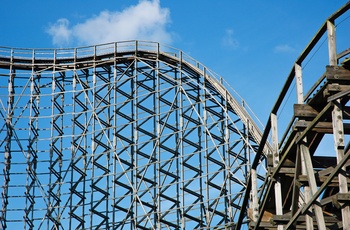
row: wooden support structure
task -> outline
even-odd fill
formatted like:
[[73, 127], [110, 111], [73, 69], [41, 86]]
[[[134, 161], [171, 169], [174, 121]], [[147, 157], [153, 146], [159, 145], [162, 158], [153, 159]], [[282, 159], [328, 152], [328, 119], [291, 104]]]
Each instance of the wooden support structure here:
[[[269, 168], [268, 182], [264, 187], [264, 196], [260, 197], [259, 216], [251, 221], [249, 225], [251, 229], [350, 229], [350, 143], [346, 143], [350, 134], [350, 58], [339, 60], [350, 53], [349, 49], [337, 54], [336, 43], [335, 20], [350, 9], [350, 1], [345, 6], [327, 19], [308, 46], [296, 61], [276, 103], [271, 112], [263, 137], [270, 133], [272, 142], [272, 163], [268, 164]], [[325, 67], [325, 71], [311, 88], [306, 95], [303, 90], [303, 70], [302, 65], [305, 59], [324, 35], [328, 40], [328, 52], [329, 64]], [[287, 97], [287, 93], [292, 87], [294, 81], [298, 101], [294, 106], [294, 112], [291, 122], [282, 138], [278, 137], [277, 132], [279, 109]], [[259, 161], [255, 160], [252, 166], [254, 170], [257, 166]], [[257, 159], [261, 158], [258, 150]]]
[[[258, 225], [249, 225], [255, 229], [278, 229], [280, 225], [285, 229], [350, 229], [349, 223], [350, 219], [349, 205], [350, 195], [349, 191], [350, 181], [349, 173], [350, 161], [350, 151], [345, 146], [346, 135], [350, 135], [350, 127], [348, 121], [350, 120], [348, 103], [350, 98], [350, 93], [347, 89], [350, 84], [350, 70], [340, 66], [328, 66], [325, 73], [326, 85], [307, 104], [294, 104], [294, 117], [295, 121], [289, 136], [290, 140], [285, 141], [286, 145], [278, 148], [279, 154], [273, 154], [273, 163], [271, 167], [271, 173], [273, 189], [268, 190], [270, 198], [265, 197], [264, 208], [259, 210], [262, 216]], [[317, 155], [317, 150], [325, 135], [332, 135], [335, 143], [327, 143], [334, 145], [334, 152], [327, 149], [326, 155]], [[275, 115], [271, 115], [272, 140], [275, 140], [275, 130], [277, 125], [274, 119]], [[326, 90], [332, 88], [336, 83], [342, 90], [334, 91]], [[342, 76], [336, 80], [334, 75]], [[274, 203], [275, 207], [271, 207], [270, 203]], [[280, 201], [283, 207], [278, 206]], [[280, 188], [282, 193], [278, 193]], [[269, 215], [268, 220], [265, 215]]]

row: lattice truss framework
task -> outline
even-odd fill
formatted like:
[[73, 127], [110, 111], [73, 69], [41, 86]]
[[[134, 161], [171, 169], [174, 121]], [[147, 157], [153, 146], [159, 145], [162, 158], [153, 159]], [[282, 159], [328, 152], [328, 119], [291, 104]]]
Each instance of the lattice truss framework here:
[[[78, 50], [8, 50], [9, 54], [1, 59], [0, 118], [0, 171], [2, 179], [0, 183], [2, 206], [0, 215], [2, 228], [49, 229], [176, 229], [182, 228], [197, 229], [234, 225], [241, 210], [242, 197], [245, 191], [250, 159], [257, 149], [256, 140], [258, 130], [254, 130], [254, 123], [248, 116], [243, 119], [238, 114], [245, 114], [244, 109], [237, 111], [232, 105], [232, 101], [237, 103], [226, 89], [222, 92], [223, 86], [207, 73], [207, 69], [184, 61], [182, 52], [175, 54], [159, 52], [159, 44], [154, 43], [155, 51], [142, 51], [136, 41], [134, 47], [118, 51], [116, 47], [128, 44], [109, 44], [115, 51], [104, 55], [98, 53], [99, 47], [90, 47], [93, 52], [91, 56], [79, 55]], [[30, 58], [16, 58], [16, 51], [23, 57], [26, 52]]]

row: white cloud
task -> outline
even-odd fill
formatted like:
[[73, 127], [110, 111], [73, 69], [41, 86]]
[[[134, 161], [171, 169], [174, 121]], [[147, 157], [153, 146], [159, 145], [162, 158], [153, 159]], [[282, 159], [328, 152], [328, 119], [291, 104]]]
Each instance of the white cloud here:
[[71, 32], [73, 32], [68, 28], [69, 24], [69, 21], [66, 19], [59, 19], [55, 24], [51, 25], [49, 29], [47, 31], [52, 37], [54, 46], [55, 45], [63, 45], [69, 43], [69, 40], [71, 36]]
[[239, 42], [235, 39], [233, 35], [234, 33], [235, 32], [231, 29], [226, 29], [224, 37], [223, 36], [222, 42], [223, 46], [235, 49], [239, 47]]
[[286, 44], [281, 44], [276, 46], [275, 45], [274, 51], [280, 53], [291, 53], [296, 51], [296, 49], [290, 45]]
[[171, 43], [171, 34], [167, 30], [166, 26], [170, 23], [170, 11], [166, 8], [161, 8], [159, 0], [140, 0], [138, 4], [127, 8], [122, 11], [116, 11], [112, 12], [107, 10], [93, 16], [85, 21], [86, 22], [79, 23], [69, 28], [69, 21], [66, 19], [59, 19], [56, 23], [51, 26], [47, 32], [52, 36], [53, 42], [56, 45], [63, 45], [69, 43], [76, 42], [80, 45], [88, 45], [127, 40], [148, 40], [157, 41], [163, 43]]

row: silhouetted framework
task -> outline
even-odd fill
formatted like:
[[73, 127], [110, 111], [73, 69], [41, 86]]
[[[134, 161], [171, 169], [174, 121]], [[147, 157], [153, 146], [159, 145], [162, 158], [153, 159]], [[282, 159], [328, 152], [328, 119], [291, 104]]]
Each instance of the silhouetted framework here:
[[[259, 129], [245, 108], [236, 100], [242, 100], [227, 90], [225, 82], [201, 64], [175, 49], [150, 42], [130, 41], [70, 49], [30, 49], [0, 48], [0, 172], [2, 177], [0, 181], [1, 197], [0, 228], [19, 229], [204, 229], [234, 227], [241, 212], [246, 213], [246, 207], [241, 206], [247, 186], [246, 180], [250, 171], [250, 159], [254, 159], [261, 137]], [[257, 184], [262, 185], [266, 171], [260, 167]], [[244, 217], [243, 224], [248, 222]]]
[[[350, 229], [350, 212], [349, 173], [350, 161], [349, 128], [350, 111], [349, 102], [350, 96], [349, 23], [344, 24], [349, 18], [350, 1], [338, 11], [328, 18], [295, 63], [280, 94], [272, 111], [264, 132], [260, 147], [257, 153], [257, 157], [252, 164], [252, 172], [249, 180], [243, 205], [251, 198], [250, 229]], [[272, 140], [272, 152], [268, 156], [268, 176], [260, 195], [256, 191], [254, 172], [259, 163], [262, 153], [262, 147], [270, 135]], [[291, 92], [296, 92], [297, 96], [291, 111], [292, 119], [287, 127], [283, 136], [279, 137], [278, 132], [286, 117], [279, 119]], [[309, 69], [309, 65], [314, 59], [318, 68], [312, 68], [310, 72], [304, 73]], [[309, 79], [316, 76], [315, 70], [325, 67], [317, 77], [315, 81]], [[316, 54], [325, 58], [324, 66], [321, 65], [322, 61]], [[308, 93], [304, 93], [303, 89], [310, 85]], [[344, 51], [337, 53], [337, 47]], [[340, 36], [336, 39], [336, 30]], [[321, 47], [326, 47], [323, 53]], [[240, 213], [242, 219], [245, 213]]]

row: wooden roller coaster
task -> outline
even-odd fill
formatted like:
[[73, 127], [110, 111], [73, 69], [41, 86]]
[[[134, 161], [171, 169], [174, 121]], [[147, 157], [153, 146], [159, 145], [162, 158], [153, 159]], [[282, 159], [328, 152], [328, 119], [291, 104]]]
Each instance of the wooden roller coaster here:
[[[256, 168], [260, 163], [261, 156], [259, 152], [252, 166], [249, 186], [253, 186], [246, 191], [245, 203], [249, 198], [251, 199], [249, 216], [251, 229], [350, 229], [350, 213], [349, 209], [350, 197], [349, 189], [350, 143], [346, 144], [346, 139], [350, 133], [350, 109], [349, 105], [350, 93], [350, 62], [348, 57], [350, 50], [348, 49], [338, 54], [335, 33], [336, 23], [350, 8], [349, 2], [338, 11], [328, 18], [295, 63], [271, 113], [260, 146], [262, 147], [269, 134], [272, 140], [272, 153], [268, 155], [268, 175], [263, 189], [259, 191], [254, 178]], [[312, 55], [312, 53], [323, 40], [328, 40], [328, 48], [329, 64], [325, 67], [325, 71], [311, 88], [308, 93], [304, 94], [303, 87], [303, 66], [306, 62], [306, 57]], [[282, 103], [288, 96], [287, 91], [294, 87], [296, 88], [297, 101], [294, 105], [294, 114], [285, 134], [281, 139], [278, 135], [278, 124], [277, 117], [282, 107]], [[333, 144], [334, 148], [327, 148]]]

